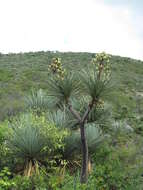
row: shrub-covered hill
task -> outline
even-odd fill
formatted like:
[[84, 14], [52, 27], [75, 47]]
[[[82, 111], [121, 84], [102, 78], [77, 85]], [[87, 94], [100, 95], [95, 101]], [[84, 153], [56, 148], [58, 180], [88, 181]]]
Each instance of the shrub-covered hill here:
[[[59, 57], [62, 59], [62, 63], [69, 69], [75, 70], [80, 69], [90, 63], [93, 53], [75, 53], [67, 52], [69, 53], [53, 52], [29, 52], [31, 53], [7, 54], [0, 54], [0, 120], [4, 119], [5, 117], [18, 112], [24, 109], [24, 96], [29, 93], [30, 89], [39, 89], [41, 88], [47, 90], [48, 70], [48, 65], [53, 57]], [[116, 111], [120, 111], [121, 112], [123, 108], [133, 112], [137, 107], [141, 107], [142, 103], [143, 95], [143, 62], [138, 60], [116, 56], [112, 56], [111, 60], [112, 66], [112, 76], [113, 86], [110, 91], [110, 95], [106, 99], [112, 103]]]

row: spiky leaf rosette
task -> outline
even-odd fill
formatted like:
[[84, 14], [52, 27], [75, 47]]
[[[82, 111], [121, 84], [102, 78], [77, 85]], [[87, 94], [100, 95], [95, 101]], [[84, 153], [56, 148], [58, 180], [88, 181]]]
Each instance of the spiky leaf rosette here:
[[[9, 137], [7, 140], [7, 146], [12, 154], [16, 157], [14, 158], [20, 158], [23, 162], [22, 166], [24, 166], [24, 173], [29, 176], [34, 172], [36, 172], [36, 164], [38, 163], [42, 163], [42, 161], [53, 159], [54, 155], [54, 151], [55, 153], [59, 148], [63, 147], [63, 145], [62, 141], [66, 133], [64, 130], [59, 130], [56, 126], [51, 124], [46, 120], [44, 116], [37, 117], [36, 115], [32, 114], [23, 114], [18, 118], [14, 118], [12, 122], [12, 123], [9, 124]], [[23, 172], [22, 169], [21, 172]]]
[[[86, 124], [86, 129], [85, 129], [88, 145], [89, 148], [92, 153], [102, 141], [105, 139], [105, 135], [103, 134], [101, 129], [96, 124], [92, 123], [90, 124]], [[71, 131], [71, 134], [65, 138], [65, 144], [64, 155], [67, 157], [71, 157], [71, 155], [75, 155], [73, 154], [81, 151], [81, 146], [80, 131], [78, 130], [74, 131]]]
[[25, 102], [27, 107], [33, 110], [40, 111], [45, 111], [48, 107], [48, 99], [46, 95], [42, 89], [41, 89], [37, 91], [32, 90], [30, 94], [29, 95], [25, 97]]
[[13, 155], [16, 157], [14, 158], [20, 158], [23, 162], [24, 171], [20, 170], [27, 176], [31, 176], [34, 172], [38, 173], [38, 163], [43, 157], [45, 153], [44, 150], [45, 145], [46, 147], [46, 140], [43, 135], [42, 136], [41, 130], [36, 123], [37, 122], [33, 122], [33, 118], [31, 114], [24, 114], [18, 119], [13, 120], [12, 124], [11, 122], [10, 125], [10, 132], [8, 140], [7, 138], [7, 143], [8, 147]]
[[88, 145], [91, 152], [94, 152], [98, 145], [104, 140], [106, 136], [104, 135], [102, 131], [97, 124], [93, 123], [89, 123], [87, 124], [86, 125], [86, 133]]
[[70, 73], [67, 74], [66, 73], [63, 79], [57, 78], [57, 76], [55, 75], [50, 78], [48, 82], [48, 95], [56, 98], [60, 101], [58, 102], [67, 103], [68, 103], [71, 96], [75, 97], [79, 95], [80, 93], [80, 82], [74, 74]]
[[41, 113], [47, 111], [48, 109], [52, 109], [56, 107], [57, 100], [55, 97], [54, 99], [49, 96], [41, 89], [37, 90], [39, 91], [32, 90], [29, 95], [28, 94], [25, 98], [25, 103], [27, 108], [31, 110], [33, 110], [37, 113]]
[[80, 76], [82, 81], [83, 87], [83, 92], [91, 97], [92, 99], [97, 101], [102, 95], [104, 95], [105, 90], [107, 85], [110, 80], [111, 73], [110, 68], [109, 60], [109, 56], [103, 53], [99, 54], [96, 54], [96, 56], [92, 61], [92, 65], [88, 65], [90, 66], [85, 70], [84, 68], [80, 73]]
[[69, 128], [73, 125], [73, 121], [69, 116], [66, 110], [63, 110], [63, 111], [59, 109], [53, 112], [48, 112], [46, 117], [48, 122], [51, 124], [52, 124], [61, 129], [65, 128]]
[[87, 95], [91, 96], [92, 99], [97, 100], [103, 93], [105, 89], [107, 82], [107, 81], [102, 80], [98, 78], [98, 75], [94, 67], [93, 70], [86, 70], [86, 71], [84, 70], [80, 73], [83, 86], [83, 93], [85, 93]]
[[10, 124], [10, 126], [12, 129], [11, 135], [8, 141], [11, 149], [18, 157], [21, 157], [25, 159], [36, 159], [40, 157], [42, 153], [43, 148], [45, 144], [44, 138], [42, 136], [40, 130], [40, 128], [33, 123], [33, 119], [31, 114], [27, 114], [23, 115], [17, 120]]

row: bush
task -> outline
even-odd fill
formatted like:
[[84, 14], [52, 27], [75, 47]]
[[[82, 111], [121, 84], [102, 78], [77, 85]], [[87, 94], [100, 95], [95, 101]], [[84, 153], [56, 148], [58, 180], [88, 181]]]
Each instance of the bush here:
[[[54, 160], [54, 155], [57, 149], [62, 148], [63, 144], [62, 140], [64, 135], [64, 131], [61, 131], [53, 125], [50, 124], [46, 121], [44, 116], [38, 117], [32, 114], [25, 114], [20, 116], [20, 118], [16, 119], [15, 118], [11, 124], [10, 123], [9, 136], [7, 143], [8, 147], [17, 160], [20, 159], [23, 161], [23, 167], [21, 167], [21, 170], [24, 166], [24, 171], [25, 175], [30, 176], [31, 176], [33, 172], [38, 172], [39, 168], [39, 163], [48, 162], [46, 161], [53, 162]], [[56, 157], [59, 156], [57, 153]]]
[[3, 166], [4, 166], [7, 159], [7, 155], [8, 151], [6, 148], [5, 142], [8, 129], [8, 122], [6, 121], [2, 123], [0, 123], [0, 168], [1, 170]]
[[34, 189], [39, 190], [46, 190], [48, 186], [47, 181], [46, 175], [43, 172], [43, 170], [40, 170], [40, 174], [38, 175], [35, 174], [29, 178], [30, 177], [25, 176], [17, 175], [12, 178], [12, 174], [6, 166], [0, 173], [0, 190], [30, 190]]
[[[91, 189], [96, 187], [98, 190], [107, 189], [105, 190], [127, 189], [125, 190], [137, 189], [138, 186], [141, 182], [141, 174], [138, 167], [132, 163], [129, 164], [130, 161], [128, 157], [133, 157], [131, 148], [130, 147], [128, 154], [127, 152], [128, 148], [126, 147], [121, 147], [121, 149], [116, 147], [116, 150], [115, 148], [108, 145], [109, 144], [104, 144], [97, 152], [94, 157], [94, 164], [95, 164], [93, 172], [89, 180], [90, 187]], [[128, 163], [126, 163], [126, 158], [128, 161]], [[132, 164], [132, 167], [129, 166]]]

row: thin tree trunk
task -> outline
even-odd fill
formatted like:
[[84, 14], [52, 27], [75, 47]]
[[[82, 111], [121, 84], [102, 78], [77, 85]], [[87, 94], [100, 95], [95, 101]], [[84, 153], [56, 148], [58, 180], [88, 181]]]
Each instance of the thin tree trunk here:
[[88, 147], [86, 138], [85, 129], [84, 123], [83, 122], [80, 126], [81, 141], [82, 153], [82, 164], [81, 171], [80, 182], [82, 183], [86, 183], [88, 178]]

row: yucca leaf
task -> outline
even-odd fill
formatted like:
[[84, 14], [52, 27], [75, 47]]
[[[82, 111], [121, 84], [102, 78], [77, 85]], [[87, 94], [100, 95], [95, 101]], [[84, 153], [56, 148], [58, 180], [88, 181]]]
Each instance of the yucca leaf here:
[[108, 83], [108, 81], [103, 79], [105, 78], [101, 76], [101, 78], [98, 77], [98, 72], [97, 74], [96, 69], [94, 65], [93, 67], [89, 68], [89, 67], [85, 70], [84, 68], [79, 74], [80, 78], [82, 82], [82, 85], [83, 93], [85, 93], [85, 94], [90, 96], [91, 98], [96, 100], [97, 99], [103, 95], [106, 88], [105, 88]]
[[70, 73], [71, 74], [65, 75], [65, 76], [63, 80], [59, 79], [58, 79], [55, 77], [54, 76], [49, 79], [48, 84], [48, 95], [54, 97], [58, 98], [60, 102], [65, 102], [69, 101], [69, 99], [73, 96], [75, 97], [79, 95], [80, 91], [80, 83], [74, 75]]
[[62, 129], [63, 128], [69, 128], [73, 125], [73, 121], [72, 118], [68, 117], [70, 116], [68, 115], [66, 110], [58, 110], [53, 112], [49, 112], [47, 113], [47, 117], [46, 117], [48, 122], [51, 124], [55, 125], [57, 127]]
[[[86, 124], [86, 129], [85, 129], [88, 145], [90, 151], [93, 152], [94, 152], [95, 148], [104, 140], [106, 136], [102, 133], [102, 131], [99, 127], [99, 126], [93, 123], [91, 124]], [[65, 138], [65, 143], [64, 156], [66, 157], [70, 157], [77, 153], [80, 153], [81, 151], [81, 143], [80, 130], [75, 130], [77, 131], [71, 131], [71, 134]]]
[[12, 129], [12, 131], [9, 140], [8, 138], [8, 143], [10, 148], [13, 152], [15, 154], [19, 157], [21, 157], [25, 159], [28, 158], [35, 159], [41, 156], [42, 154], [43, 149], [46, 144], [45, 142], [46, 142], [42, 135], [41, 134], [40, 130], [37, 126], [32, 123], [31, 118], [30, 116], [26, 115], [24, 115], [18, 120], [9, 125]]
[[41, 88], [40, 90], [36, 91], [32, 90], [30, 94], [31, 95], [26, 96], [25, 98], [25, 102], [28, 108], [35, 110], [44, 111], [48, 109], [48, 107], [50, 107], [51, 102], [52, 104], [51, 100], [52, 101]]

